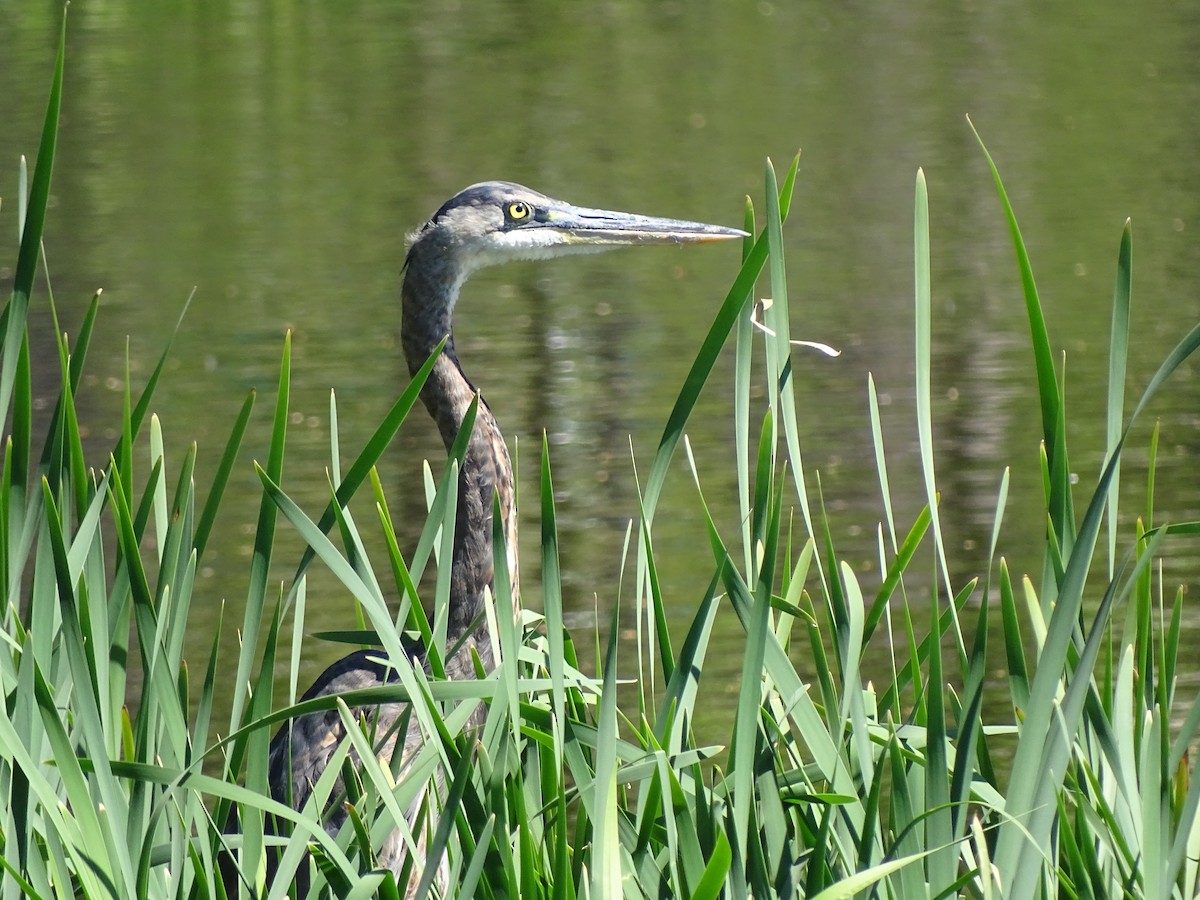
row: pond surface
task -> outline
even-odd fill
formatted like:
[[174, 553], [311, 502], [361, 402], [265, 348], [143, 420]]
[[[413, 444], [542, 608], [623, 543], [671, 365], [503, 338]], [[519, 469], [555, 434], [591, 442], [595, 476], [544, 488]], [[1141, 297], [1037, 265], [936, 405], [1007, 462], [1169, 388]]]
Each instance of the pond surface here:
[[[63, 325], [73, 331], [96, 288], [105, 298], [80, 404], [96, 466], [117, 438], [126, 347], [135, 383], [144, 383], [192, 290], [196, 291], [156, 399], [174, 469], [191, 440], [199, 443], [198, 483], [207, 484], [246, 391], [258, 389], [256, 415], [202, 571], [192, 655], [205, 654], [221, 602], [228, 602], [226, 633], [241, 617], [260, 488], [250, 461], [265, 458], [284, 332], [293, 333], [293, 391], [285, 487], [314, 516], [327, 499], [330, 391], [336, 392], [343, 457], [353, 456], [407, 381], [397, 342], [403, 237], [457, 190], [480, 179], [514, 180], [574, 203], [739, 225], [746, 193], [760, 206], [764, 157], [781, 168], [803, 147], [796, 198], [786, 232], [792, 322], [798, 335], [842, 348], [838, 360], [798, 351], [795, 367], [806, 463], [819, 477], [838, 548], [872, 594], [878, 583], [876, 533], [882, 510], [868, 427], [866, 377], [872, 372], [882, 398], [894, 505], [903, 530], [923, 505], [912, 403], [912, 207], [916, 169], [925, 169], [932, 207], [935, 435], [943, 522], [958, 586], [984, 567], [1002, 472], [1011, 465], [1013, 482], [1000, 543], [1015, 575], [1041, 572], [1040, 424], [1021, 288], [1005, 223], [984, 161], [964, 117], [970, 114], [1002, 170], [1031, 254], [1054, 346], [1065, 352], [1072, 463], [1088, 484], [1101, 461], [1110, 305], [1118, 244], [1125, 217], [1134, 219], [1134, 335], [1127, 382], [1131, 402], [1200, 311], [1200, 11], [1185, 4], [1144, 7], [1102, 0], [1080, 16], [1075, 6], [987, 4], [515, 2], [306, 4], [73, 2], [63, 123], [45, 248]], [[616, 598], [626, 525], [638, 512], [629, 446], [644, 478], [672, 401], [739, 264], [736, 245], [632, 252], [492, 269], [471, 280], [459, 309], [457, 339], [461, 358], [519, 453], [526, 601], [537, 607], [537, 453], [544, 430], [552, 444], [566, 598], [579, 645]], [[35, 156], [61, 5], [0, 3], [6, 62], [0, 70], [0, 234], [15, 235], [17, 155]], [[1200, 518], [1200, 381], [1187, 363], [1134, 430], [1124, 484], [1128, 514], [1142, 510], [1150, 424], [1162, 423], [1155, 522]], [[712, 574], [698, 501], [682, 458], [677, 460], [656, 520], [656, 551], [675, 627], [688, 622]], [[713, 511], [728, 534], [737, 534], [728, 356], [688, 428]], [[435, 430], [418, 410], [380, 467], [408, 551], [424, 519], [421, 460], [443, 461]], [[309, 592], [312, 629], [352, 626], [350, 598], [319, 572]], [[714, 640], [709, 691], [736, 684], [742, 634], [730, 616]], [[1166, 595], [1197, 580], [1196, 543], [1179, 538], [1168, 545]], [[37, 364], [48, 390], [56, 376], [44, 288], [36, 298]], [[274, 578], [289, 578], [301, 547], [284, 523]], [[313, 641], [306, 650], [310, 675], [342, 651]]]

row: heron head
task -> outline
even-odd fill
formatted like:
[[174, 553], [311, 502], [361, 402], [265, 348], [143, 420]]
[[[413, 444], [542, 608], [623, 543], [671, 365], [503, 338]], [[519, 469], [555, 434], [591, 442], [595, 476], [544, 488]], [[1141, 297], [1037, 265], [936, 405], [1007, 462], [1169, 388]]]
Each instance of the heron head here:
[[463, 277], [480, 268], [517, 259], [542, 259], [583, 252], [593, 252], [617, 246], [722, 241], [746, 236], [744, 231], [715, 225], [574, 206], [511, 182], [484, 182], [470, 186], [446, 202], [422, 228], [410, 236], [411, 254], [431, 249], [446, 262], [453, 262]]

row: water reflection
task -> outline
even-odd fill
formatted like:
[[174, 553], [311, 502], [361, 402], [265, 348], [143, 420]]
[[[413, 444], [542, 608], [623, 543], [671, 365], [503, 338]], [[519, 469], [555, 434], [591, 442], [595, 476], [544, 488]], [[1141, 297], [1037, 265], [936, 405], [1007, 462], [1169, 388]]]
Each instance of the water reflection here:
[[[1072, 463], [1082, 474], [1101, 464], [1109, 302], [1120, 223], [1135, 218], [1135, 333], [1128, 378], [1131, 398], [1198, 314], [1200, 198], [1198, 14], [1184, 7], [1138, 10], [1105, 0], [1080, 19], [1072, 9], [919, 4], [885, 10], [835, 4], [754, 4], [358, 3], [350, 10], [319, 5], [82, 3], [73, 6], [66, 107], [46, 249], [65, 326], [73, 329], [96, 286], [106, 294], [81, 401], [97, 464], [112, 446], [126, 352], [136, 380], [145, 379], [194, 284], [198, 289], [157, 403], [175, 461], [193, 438], [200, 442], [199, 481], [208, 480], [246, 390], [259, 389], [258, 412], [201, 576], [206, 603], [241, 602], [259, 490], [249, 459], [264, 456], [283, 332], [292, 328], [295, 360], [286, 489], [314, 512], [326, 502], [329, 390], [336, 390], [343, 454], [360, 446], [406, 380], [396, 344], [402, 235], [465, 183], [501, 176], [583, 203], [736, 224], [743, 192], [759, 193], [761, 156], [806, 148], [788, 237], [794, 325], [846, 351], [836, 362], [799, 354], [796, 369], [806, 461], [820, 477], [839, 550], [869, 583], [877, 579], [876, 525], [883, 516], [867, 424], [866, 375], [873, 372], [881, 394], [897, 525], [904, 530], [923, 504], [911, 407], [912, 194], [915, 168], [924, 165], [931, 191], [935, 313], [934, 408], [942, 515], [959, 584], [984, 566], [1003, 467], [1014, 466], [1001, 548], [1017, 573], [1040, 571], [1039, 429], [1020, 287], [989, 175], [962, 116], [971, 112], [1003, 170], [1028, 241], [1054, 343], [1066, 351]], [[644, 473], [679, 385], [735, 270], [735, 249], [679, 254], [669, 250], [495, 270], [471, 282], [462, 304], [459, 349], [519, 453], [526, 592], [537, 603], [537, 457], [543, 430], [552, 439], [567, 597], [581, 623], [613, 602], [625, 525], [636, 512], [629, 443]], [[1194, 365], [1185, 367], [1134, 434], [1124, 490], [1128, 517], [1143, 509], [1149, 417], [1162, 421], [1156, 522], [1200, 517], [1200, 486], [1191, 473], [1200, 440]], [[0, 167], [0, 195], [15, 195], [14, 153], [35, 149], [59, 7], [0, 6], [7, 56], [0, 80], [9, 161]], [[682, 467], [668, 481], [655, 542], [675, 624], [686, 623], [709, 579], [707, 558], [697, 559], [698, 501]], [[737, 533], [727, 367], [719, 368], [689, 430], [721, 528]], [[410, 548], [424, 517], [420, 459], [442, 460], [438, 438], [418, 410], [387, 457], [382, 474]], [[350, 599], [318, 575], [311, 612], [313, 629], [345, 625]], [[1166, 564], [1167, 585], [1193, 578], [1200, 554], [1178, 539]], [[728, 622], [712, 657], [736, 667], [739, 628]], [[290, 577], [299, 544], [284, 527], [276, 579]], [[12, 235], [16, 204], [3, 204], [0, 226]], [[340, 649], [312, 648], [313, 671]], [[36, 356], [53, 359], [48, 338]]]

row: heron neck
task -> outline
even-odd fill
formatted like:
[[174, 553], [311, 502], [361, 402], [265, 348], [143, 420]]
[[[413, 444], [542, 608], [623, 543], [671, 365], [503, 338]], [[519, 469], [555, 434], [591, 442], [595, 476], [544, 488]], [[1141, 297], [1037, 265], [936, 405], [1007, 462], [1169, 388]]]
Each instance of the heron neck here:
[[[492, 531], [494, 495], [499, 492], [515, 616], [518, 602], [517, 551], [513, 472], [506, 445], [489, 406], [481, 399], [459, 473], [455, 534], [453, 547], [447, 639], [451, 645], [468, 633], [483, 614], [485, 591], [495, 592]], [[402, 290], [402, 343], [410, 373], [417, 372], [444, 337], [448, 339], [421, 391], [421, 399], [435, 421], [448, 452], [457, 437], [477, 390], [463, 372], [454, 349], [451, 319], [461, 279], [440, 277], [444, 272], [431, 273], [410, 256]], [[479, 624], [476, 644], [482, 658], [490, 666], [490, 645], [484, 624]]]

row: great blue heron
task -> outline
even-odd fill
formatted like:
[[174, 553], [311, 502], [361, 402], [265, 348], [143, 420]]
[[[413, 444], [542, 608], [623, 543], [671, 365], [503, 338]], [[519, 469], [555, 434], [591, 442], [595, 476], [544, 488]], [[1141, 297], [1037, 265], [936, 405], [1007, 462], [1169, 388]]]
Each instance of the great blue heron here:
[[[740, 230], [693, 222], [576, 207], [511, 182], [486, 182], [470, 186], [449, 200], [410, 239], [402, 286], [402, 346], [411, 373], [417, 371], [444, 338], [448, 338], [420, 394], [449, 451], [477, 391], [460, 367], [453, 338], [452, 317], [462, 284], [477, 269], [515, 259], [541, 259], [626, 245], [710, 242], [745, 236]], [[459, 647], [444, 663], [448, 678], [472, 678], [474, 673], [471, 651], [475, 649], [486, 670], [494, 667], [492, 645], [483, 614], [485, 593], [494, 589], [492, 527], [493, 495], [499, 495], [515, 612], [519, 603], [516, 524], [512, 469], [506, 446], [490, 408], [480, 399], [472, 433], [460, 468], [446, 639], [448, 647]], [[345, 734], [337, 710], [303, 715], [282, 727], [271, 742], [269, 778], [273, 797], [300, 810]], [[303, 699], [394, 682], [397, 674], [381, 660], [381, 650], [356, 651], [330, 666], [306, 692]], [[390, 763], [396, 749], [398, 722], [407, 704], [391, 703], [358, 711], [372, 722], [374, 733], [387, 736], [376, 749], [381, 762]], [[407, 854], [397, 831], [378, 852], [378, 861], [400, 875]], [[415, 717], [411, 717], [402, 745], [402, 762], [423, 740]], [[326, 828], [335, 835], [346, 816], [340, 804], [326, 811]], [[415, 665], [424, 664], [424, 649], [416, 645], [408, 650]]]

